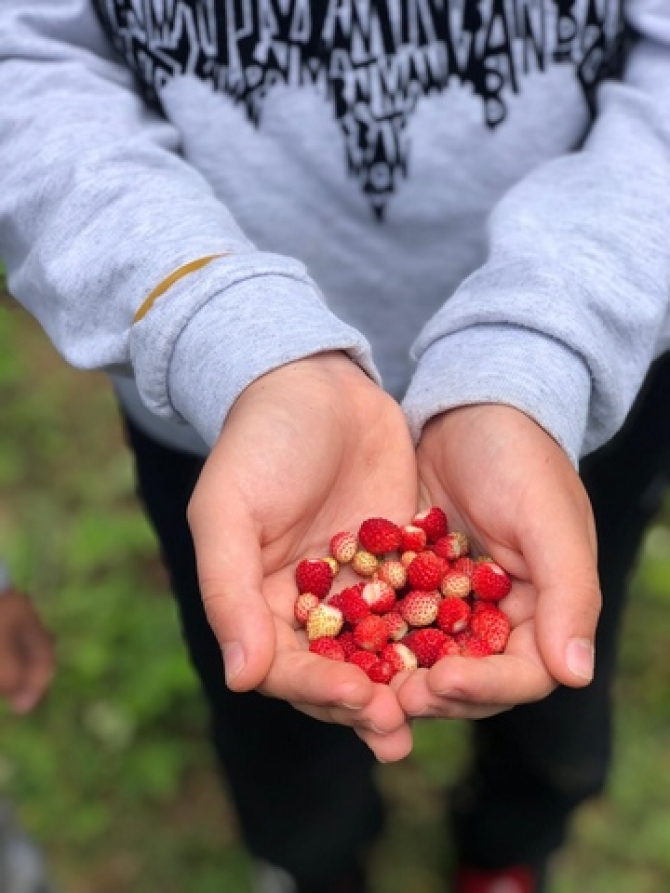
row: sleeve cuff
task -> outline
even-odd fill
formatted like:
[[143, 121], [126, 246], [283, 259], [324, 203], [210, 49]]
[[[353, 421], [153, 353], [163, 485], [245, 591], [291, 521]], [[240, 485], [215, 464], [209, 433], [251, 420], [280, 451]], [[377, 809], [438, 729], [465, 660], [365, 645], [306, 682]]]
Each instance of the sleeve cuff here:
[[299, 265], [289, 260], [265, 255], [265, 270], [237, 262], [233, 273], [228, 259], [213, 262], [200, 273], [196, 287], [201, 297], [188, 294], [195, 284], [185, 279], [155, 305], [145, 319], [133, 328], [139, 330], [148, 323], [152, 330], [138, 331], [135, 370], [138, 387], [144, 401], [154, 413], [167, 417], [178, 415], [190, 423], [210, 447], [216, 441], [228, 412], [240, 393], [255, 380], [273, 369], [317, 353], [336, 350], [344, 351], [379, 383], [368, 342], [359, 332], [341, 321], [328, 309], [319, 291]]
[[552, 436], [566, 452], [573, 464], [577, 466], [585, 438], [591, 393], [591, 377], [587, 366], [579, 356], [557, 340], [531, 330], [503, 324], [487, 324], [472, 327], [447, 335], [434, 342], [423, 352], [403, 405], [413, 437], [418, 441], [423, 427], [429, 419], [447, 410], [466, 405], [496, 403], [512, 406], [527, 414]]

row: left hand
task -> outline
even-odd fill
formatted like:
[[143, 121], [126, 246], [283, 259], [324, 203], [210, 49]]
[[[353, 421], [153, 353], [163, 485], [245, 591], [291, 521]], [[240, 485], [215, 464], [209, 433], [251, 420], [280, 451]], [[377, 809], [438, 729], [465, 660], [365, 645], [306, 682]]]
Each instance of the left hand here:
[[481, 658], [446, 657], [428, 670], [417, 670], [398, 682], [398, 697], [407, 715], [476, 719], [494, 715], [518, 704], [541, 699], [560, 684], [576, 687], [587, 685], [592, 675], [593, 640], [601, 602], [597, 571], [595, 530], [590, 504], [579, 477], [564, 451], [544, 430], [523, 413], [511, 407], [489, 404], [462, 407], [433, 418], [426, 427], [416, 452], [424, 505], [439, 504], [447, 513], [450, 529], [465, 531], [479, 554], [488, 554], [513, 576], [513, 589], [502, 604], [514, 627], [504, 654]]

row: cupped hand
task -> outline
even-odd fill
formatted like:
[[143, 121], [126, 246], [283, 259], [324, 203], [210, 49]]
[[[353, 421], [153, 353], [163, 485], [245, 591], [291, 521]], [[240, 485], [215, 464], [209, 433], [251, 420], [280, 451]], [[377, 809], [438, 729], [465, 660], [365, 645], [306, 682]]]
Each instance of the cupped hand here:
[[478, 553], [490, 555], [514, 577], [513, 591], [501, 604], [513, 624], [505, 654], [482, 658], [446, 657], [427, 671], [418, 671], [404, 680], [397, 693], [407, 715], [481, 718], [545, 696], [559, 684], [577, 687], [587, 685], [592, 676], [593, 643], [601, 599], [597, 573], [595, 529], [590, 504], [581, 481], [564, 451], [544, 430], [522, 412], [502, 405], [475, 405], [452, 410], [429, 421], [416, 451], [423, 503], [441, 505], [447, 513], [450, 528], [466, 531]]
[[29, 713], [45, 694], [53, 677], [55, 665], [54, 650], [51, 636], [42, 623], [29, 598], [13, 589], [0, 595], [0, 694], [5, 697], [14, 711], [18, 713]]
[[412, 443], [401, 408], [343, 353], [326, 353], [292, 363], [261, 377], [244, 391], [232, 409], [200, 477], [189, 506], [189, 520], [196, 552], [200, 587], [208, 619], [223, 651], [227, 684], [238, 692], [253, 689], [284, 700], [319, 719], [353, 726], [381, 760], [401, 759], [411, 748], [411, 731], [393, 688], [371, 682], [360, 668], [309, 653], [303, 631], [297, 629], [293, 613], [296, 591], [294, 572], [298, 559], [325, 556], [332, 534], [345, 529], [355, 532], [364, 518], [379, 514], [403, 524], [417, 509], [416, 462]]

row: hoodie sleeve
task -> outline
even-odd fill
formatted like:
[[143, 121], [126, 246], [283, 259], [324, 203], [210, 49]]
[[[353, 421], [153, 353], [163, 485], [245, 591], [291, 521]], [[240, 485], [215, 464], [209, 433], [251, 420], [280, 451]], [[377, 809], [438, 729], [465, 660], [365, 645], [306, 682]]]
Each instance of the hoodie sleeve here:
[[622, 82], [606, 82], [599, 88], [597, 117], [581, 150], [541, 165], [509, 191], [494, 210], [489, 221], [489, 255], [483, 266], [467, 278], [421, 333], [413, 349], [419, 364], [404, 404], [415, 438], [429, 418], [455, 406], [492, 402], [512, 405], [536, 419], [564, 448], [574, 462], [606, 441], [620, 428], [653, 359], [670, 346], [670, 54], [670, 4], [664, 0], [629, 0], [623, 8], [634, 37]]
[[[299, 261], [255, 250], [205, 181], [180, 155], [179, 133], [140, 99], [129, 71], [116, 60], [88, 0], [0, 0], [0, 248], [11, 293], [37, 318], [62, 355], [74, 366], [132, 373], [145, 403], [157, 415], [187, 419], [210, 445], [215, 440], [230, 406], [245, 386], [264, 373], [289, 361], [327, 350], [345, 350], [373, 377], [377, 377], [366, 340], [329, 311], [320, 293]], [[180, 268], [210, 255], [217, 258], [177, 281], [135, 326], [134, 315], [160, 283]]]

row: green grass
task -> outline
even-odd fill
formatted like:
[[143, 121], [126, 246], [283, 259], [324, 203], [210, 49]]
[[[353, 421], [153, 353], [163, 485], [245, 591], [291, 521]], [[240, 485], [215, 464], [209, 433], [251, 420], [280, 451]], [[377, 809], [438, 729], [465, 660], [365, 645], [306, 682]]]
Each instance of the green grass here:
[[[57, 641], [59, 672], [47, 701], [30, 717], [17, 719], [0, 707], [0, 790], [15, 800], [22, 820], [44, 845], [62, 891], [69, 893], [244, 893], [248, 892], [247, 861], [238, 843], [235, 819], [219, 783], [207, 739], [202, 701], [182, 647], [176, 617], [152, 534], [135, 500], [130, 461], [123, 442], [109, 388], [103, 376], [71, 371], [56, 355], [35, 323], [6, 300], [0, 302], [0, 405], [3, 414], [0, 459], [0, 552], [9, 562], [20, 585], [32, 593]], [[635, 581], [622, 641], [615, 766], [608, 795], [579, 812], [570, 843], [556, 863], [554, 893], [666, 893], [670, 888], [670, 660], [670, 509], [651, 531]], [[441, 865], [449, 858], [449, 845], [441, 831], [442, 790], [456, 777], [468, 753], [467, 726], [443, 722], [417, 726], [415, 755], [399, 765], [379, 767], [379, 779], [390, 809], [390, 828], [374, 856], [376, 893], [439, 893]]]

